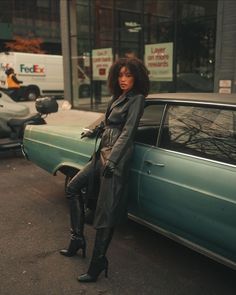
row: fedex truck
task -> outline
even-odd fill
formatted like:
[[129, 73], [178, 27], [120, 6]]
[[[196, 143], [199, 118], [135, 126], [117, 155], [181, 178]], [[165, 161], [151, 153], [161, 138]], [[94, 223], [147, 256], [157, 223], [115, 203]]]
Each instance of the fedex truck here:
[[17, 75], [18, 80], [23, 81], [22, 88], [23, 91], [21, 91], [23, 98], [30, 100], [35, 100], [37, 97], [45, 95], [63, 96], [63, 92], [64, 87], [63, 80], [63, 71], [62, 56], [58, 55], [37, 54], [14, 52], [4, 52], [0, 54], [0, 86], [3, 88], [7, 88], [6, 77], [5, 70], [10, 67], [14, 69], [14, 70]]

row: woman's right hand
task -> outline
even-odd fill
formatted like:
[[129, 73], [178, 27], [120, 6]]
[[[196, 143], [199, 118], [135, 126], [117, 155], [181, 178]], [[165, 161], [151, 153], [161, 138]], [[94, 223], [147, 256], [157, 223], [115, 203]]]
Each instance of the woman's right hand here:
[[94, 138], [96, 136], [96, 132], [95, 132], [93, 128], [93, 130], [89, 129], [84, 129], [85, 131], [81, 133], [81, 139], [86, 137], [90, 138]]
[[85, 132], [82, 132], [81, 135], [81, 139], [85, 137], [92, 138], [96, 137], [96, 136], [101, 134], [103, 132], [104, 128], [104, 126], [105, 126], [103, 121], [93, 129], [85, 129], [84, 128]]

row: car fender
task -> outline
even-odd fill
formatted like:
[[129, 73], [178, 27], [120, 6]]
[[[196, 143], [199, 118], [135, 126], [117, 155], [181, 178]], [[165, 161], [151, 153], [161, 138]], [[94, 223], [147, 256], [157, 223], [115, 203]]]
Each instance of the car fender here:
[[78, 163], [71, 162], [67, 161], [69, 162], [62, 162], [55, 167], [53, 171], [53, 175], [57, 175], [58, 171], [66, 175], [70, 175], [75, 173], [75, 171], [80, 171], [83, 167], [84, 166]]

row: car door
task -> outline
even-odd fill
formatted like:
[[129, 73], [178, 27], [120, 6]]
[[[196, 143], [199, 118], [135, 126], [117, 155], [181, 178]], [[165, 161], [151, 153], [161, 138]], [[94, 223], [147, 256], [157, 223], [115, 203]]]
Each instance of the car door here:
[[165, 104], [160, 102], [161, 103], [151, 104], [147, 103], [144, 110], [144, 113], [142, 117], [136, 134], [134, 150], [132, 160], [129, 178], [128, 180], [129, 186], [129, 199], [128, 210], [130, 214], [134, 214], [137, 216], [139, 213], [139, 187], [142, 168], [143, 162], [145, 155], [149, 150], [151, 146], [155, 146], [157, 141], [160, 126], [163, 115]]
[[205, 106], [172, 104], [167, 107], [166, 112], [157, 146], [149, 146], [148, 151], [144, 154], [139, 179], [139, 217], [156, 226], [172, 238], [186, 242], [199, 249], [203, 248], [236, 262], [236, 237], [235, 233], [236, 221], [236, 188], [235, 184], [236, 160], [236, 140], [234, 129], [235, 110], [215, 108]]

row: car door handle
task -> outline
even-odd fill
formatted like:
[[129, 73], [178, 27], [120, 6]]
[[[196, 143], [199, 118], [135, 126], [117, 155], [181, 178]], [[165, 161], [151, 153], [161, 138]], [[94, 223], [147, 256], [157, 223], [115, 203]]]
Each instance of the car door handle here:
[[144, 163], [147, 165], [151, 165], [160, 167], [164, 167], [165, 165], [161, 163], [155, 163], [149, 160], [145, 160]]

